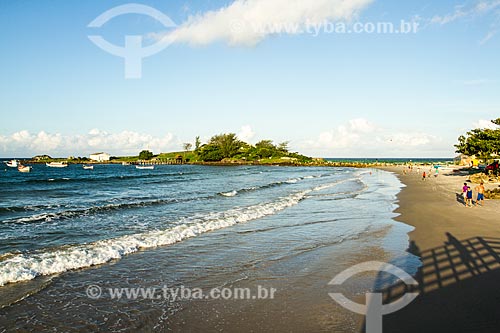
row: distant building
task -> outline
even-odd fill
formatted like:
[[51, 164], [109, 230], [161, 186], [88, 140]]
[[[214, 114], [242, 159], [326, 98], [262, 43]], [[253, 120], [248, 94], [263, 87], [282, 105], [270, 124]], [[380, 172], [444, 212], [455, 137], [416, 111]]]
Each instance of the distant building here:
[[90, 155], [90, 159], [94, 161], [102, 162], [105, 161], [109, 161], [111, 156], [109, 154], [102, 152], [98, 152], [100, 153], [95, 153]]

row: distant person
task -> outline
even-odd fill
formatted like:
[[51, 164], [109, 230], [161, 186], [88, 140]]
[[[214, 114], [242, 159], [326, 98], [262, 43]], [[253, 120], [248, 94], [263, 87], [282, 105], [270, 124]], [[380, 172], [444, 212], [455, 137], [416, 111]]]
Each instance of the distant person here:
[[485, 190], [483, 182], [481, 182], [479, 186], [476, 187], [476, 191], [478, 192], [476, 204], [482, 206], [483, 206], [484, 202], [484, 194]]
[[424, 171], [422, 175], [422, 180], [424, 180], [425, 182], [426, 178], [426, 172]]
[[464, 185], [462, 189], [463, 193], [463, 195], [464, 203], [465, 203], [467, 199], [467, 195], [468, 187], [467, 183], [464, 183]]
[[439, 168], [435, 168], [435, 175], [433, 176], [438, 177], [439, 173]]
[[468, 186], [467, 189], [467, 197], [466, 206], [468, 207], [472, 207], [473, 205], [473, 194], [472, 190], [470, 186]]

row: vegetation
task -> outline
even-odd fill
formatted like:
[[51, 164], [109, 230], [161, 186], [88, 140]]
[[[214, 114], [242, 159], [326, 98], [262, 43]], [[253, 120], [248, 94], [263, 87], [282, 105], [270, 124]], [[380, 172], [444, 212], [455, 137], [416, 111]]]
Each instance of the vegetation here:
[[[459, 137], [458, 139], [459, 143], [454, 146], [458, 149], [455, 152], [470, 156], [475, 156], [478, 158], [483, 160], [488, 163], [495, 157], [498, 158], [500, 154], [500, 118], [490, 121], [497, 126], [493, 129], [483, 128], [474, 129]], [[493, 173], [498, 174], [498, 168], [491, 170]]]
[[182, 161], [188, 162], [196, 160], [196, 156], [194, 152], [187, 152], [183, 151], [181, 152], [176, 152], [162, 153], [156, 156], [156, 159], [160, 162], [167, 162], [178, 161], [180, 157]]
[[[241, 164], [296, 164], [307, 165], [317, 163], [326, 163], [324, 160], [314, 159], [297, 153], [289, 151], [288, 142], [282, 142], [278, 144], [274, 144], [272, 140], [263, 140], [253, 145], [243, 142], [233, 133], [219, 134], [212, 137], [206, 144], [202, 144], [199, 136], [196, 137], [194, 144], [190, 143], [183, 143], [183, 151], [176, 152], [162, 153], [155, 155], [150, 150], [143, 150], [136, 156], [112, 156], [109, 163], [135, 163], [141, 161], [150, 161], [153, 163], [210, 163], [215, 162]], [[86, 157], [80, 157], [64, 159], [58, 159], [50, 158], [50, 156], [41, 155], [33, 158], [33, 162], [67, 161], [71, 163], [84, 163], [90, 160]]]
[[198, 152], [201, 146], [201, 141], [199, 136], [198, 135], [195, 139], [195, 152]]
[[148, 150], [144, 150], [139, 153], [139, 159], [142, 160], [151, 160], [153, 157], [154, 156], [152, 152]]
[[[459, 143], [454, 146], [458, 149], [455, 152], [470, 156], [474, 156], [487, 161], [500, 154], [500, 127], [493, 129], [474, 129], [459, 137], [458, 139]], [[494, 125], [500, 125], [500, 118], [491, 121]]]
[[240, 151], [240, 149], [247, 145], [247, 144], [239, 140], [234, 132], [227, 134], [221, 134], [213, 136], [210, 140], [206, 145], [202, 146], [198, 153], [201, 161], [220, 161], [226, 158], [232, 158], [237, 155]]
[[284, 142], [276, 145], [270, 140], [263, 140], [254, 145], [249, 144], [239, 140], [234, 132], [227, 134], [220, 134], [212, 137], [207, 144], [201, 146], [197, 151], [198, 161], [205, 162], [218, 162], [222, 161], [231, 162], [255, 162], [268, 164], [279, 163], [287, 163], [296, 162], [303, 163], [312, 162], [311, 158], [295, 153], [288, 152], [288, 142]]

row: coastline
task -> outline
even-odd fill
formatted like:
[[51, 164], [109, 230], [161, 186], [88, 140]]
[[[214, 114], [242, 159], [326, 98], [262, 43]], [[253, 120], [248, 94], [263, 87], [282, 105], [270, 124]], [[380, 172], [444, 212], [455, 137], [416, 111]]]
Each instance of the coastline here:
[[[461, 188], [467, 180], [467, 176], [448, 173], [441, 173], [437, 178], [433, 176], [423, 181], [420, 173], [415, 172], [411, 174], [403, 175], [401, 166], [396, 167], [379, 167], [380, 169], [394, 173], [405, 186], [397, 196], [399, 207], [394, 212], [400, 214], [395, 220], [409, 225], [415, 228], [409, 235], [411, 247], [412, 242], [421, 249], [426, 249], [439, 246], [448, 241], [447, 232], [459, 239], [464, 239], [480, 235], [494, 237], [500, 237], [500, 221], [497, 214], [500, 210], [500, 200], [486, 200], [483, 207], [466, 208], [456, 195], [461, 193]], [[486, 189], [498, 187], [498, 184], [486, 184]], [[473, 191], [477, 184], [472, 184]]]
[[[237, 327], [242, 331], [268, 330], [283, 331], [325, 331], [360, 332], [364, 317], [348, 311], [329, 297], [328, 292], [337, 290], [327, 283], [342, 271], [361, 262], [380, 260], [391, 263], [395, 259], [413, 257], [403, 261], [419, 261], [406, 252], [406, 234], [410, 228], [393, 220], [395, 199], [401, 185], [395, 176], [385, 172], [353, 171], [357, 175], [353, 179], [351, 174], [332, 179], [335, 191], [330, 192], [325, 188], [297, 206], [263, 218], [255, 223], [242, 223], [205, 233], [186, 242], [179, 242], [174, 246], [145, 248], [110, 264], [64, 273], [40, 288], [32, 285], [38, 280], [4, 288], [4, 292], [13, 292], [19, 287], [37, 290], [21, 300], [18, 293], [11, 296], [19, 301], [1, 310], [0, 319], [12, 327], [29, 330], [30, 324], [15, 324], [13, 313], [24, 313], [28, 316], [37, 316], [37, 325], [48, 328], [52, 322], [47, 314], [64, 311], [59, 307], [69, 303], [75, 308], [92, 310], [79, 312], [78, 316], [83, 323], [97, 322], [106, 327], [116, 324], [133, 331], [133, 327], [148, 328], [158, 324], [166, 330], [190, 330], [219, 331], [223, 328]], [[149, 287], [163, 285], [172, 286], [183, 285], [205, 289], [223, 286], [255, 289], [258, 285], [277, 289], [276, 298], [263, 300], [231, 300], [217, 299], [180, 301], [176, 303], [153, 304], [149, 301], [117, 303], [111, 299], [91, 300], [85, 292], [88, 285], [98, 285], [116, 287]], [[337, 289], [360, 304], [364, 302], [364, 291], [372, 290], [374, 274], [355, 277]], [[43, 315], [38, 312], [41, 303], [46, 310]], [[326, 185], [322, 179], [318, 178], [318, 185]], [[131, 318], [122, 313], [136, 313]], [[50, 297], [58, 302], [47, 302]], [[351, 181], [349, 187], [341, 187]]]
[[[384, 332], [420, 332], [424, 331], [447, 332], [473, 331], [478, 332], [489, 332], [497, 330], [500, 311], [497, 306], [500, 295], [498, 284], [500, 277], [500, 221], [498, 217], [500, 200], [486, 200], [483, 207], [466, 208], [460, 200], [461, 187], [468, 177], [444, 172], [438, 176], [422, 180], [422, 176], [416, 172], [404, 175], [401, 167], [385, 167], [381, 170], [394, 172], [405, 186], [398, 195], [399, 207], [395, 212], [401, 215], [394, 219], [416, 228], [409, 233], [409, 252], [421, 258], [422, 264], [414, 278], [419, 282], [418, 291], [420, 295], [415, 301], [400, 311], [384, 317]], [[392, 302], [410, 289], [400, 283], [383, 290], [385, 302]], [[498, 187], [498, 184], [488, 184], [487, 188]]]
[[[332, 331], [363, 332], [363, 316], [352, 313], [332, 301], [327, 295], [329, 280], [348, 267], [366, 261], [376, 260], [391, 263], [414, 275], [420, 286], [420, 296], [403, 310], [383, 317], [384, 332], [458, 331], [494, 331], [498, 325], [499, 311], [496, 305], [500, 297], [497, 285], [500, 275], [500, 223], [495, 220], [500, 204], [498, 200], [487, 200], [484, 207], [465, 208], [458, 200], [457, 194], [467, 176], [442, 173], [423, 182], [420, 173], [402, 174], [402, 166], [397, 166], [357, 172], [364, 174], [366, 189], [361, 196], [366, 215], [358, 218], [382, 222], [359, 237], [307, 248], [300, 246], [299, 254], [245, 265], [239, 274], [234, 275], [231, 267], [226, 275], [197, 281], [205, 288], [224, 285], [251, 288], [258, 284], [279, 289], [276, 300], [242, 302], [218, 300], [179, 304], [176, 315], [169, 316], [163, 324], [165, 328], [214, 331], [230, 327], [238, 327], [244, 331], [271, 329], [278, 331]], [[117, 280], [124, 281], [130, 276], [141, 277], [141, 283], [155, 285], [160, 281], [170, 281], [169, 274], [173, 260], [181, 253], [189, 253], [197, 248], [204, 250], [191, 258], [200, 266], [200, 258], [217, 251], [205, 251], [211, 239], [217, 250], [221, 239], [235, 243], [225, 245], [225, 249], [240, 249], [242, 243], [255, 244], [263, 240], [259, 225], [268, 222], [270, 227], [276, 227], [276, 220], [266, 218], [258, 224], [241, 224], [229, 229], [215, 230], [189, 242], [180, 242], [174, 247], [161, 247], [141, 250], [133, 256], [126, 256], [112, 265], [66, 274], [30, 296], [27, 302], [19, 302], [2, 313], [28, 310], [37, 313], [37, 306], [55, 291], [63, 290], [57, 296], [64, 300], [90, 282], [97, 284], [117, 274], [125, 274]], [[360, 290], [372, 290], [374, 277], [364, 276], [350, 282], [346, 293], [353, 301], [362, 304], [366, 301]], [[307, 228], [316, 228], [317, 237], [323, 234], [323, 224], [332, 222], [337, 228], [343, 219], [325, 219], [310, 215]], [[391, 303], [409, 289], [397, 284], [382, 290], [387, 304]], [[421, 269], [408, 270], [406, 264], [419, 260], [405, 251], [408, 246], [408, 252], [422, 259]], [[384, 176], [386, 172], [392, 173], [390, 178], [399, 179], [399, 190], [392, 192], [393, 182]], [[147, 280], [143, 275], [145, 262], [156, 263], [147, 269], [154, 272]], [[234, 253], [221, 251], [218, 262], [224, 262], [233, 257]], [[293, 208], [280, 215], [285, 220], [297, 215]], [[149, 311], [154, 310], [148, 305], [131, 303], [127, 305]], [[69, 281], [73, 286], [70, 293], [65, 290]], [[383, 219], [373, 218], [376, 212], [382, 213]], [[78, 304], [87, 304], [89, 300], [83, 297]], [[206, 259], [208, 270], [214, 261]], [[352, 211], [351, 207], [344, 212], [350, 217]], [[254, 226], [259, 230], [248, 232], [248, 228]], [[379, 204], [391, 201], [392, 207]], [[207, 315], [215, 311], [219, 316], [213, 317]], [[313, 199], [302, 204], [314, 205]], [[387, 200], [377, 201], [380, 194]], [[250, 247], [251, 254], [259, 249]], [[234, 232], [239, 237], [227, 237]], [[95, 320], [89, 312], [88, 319]], [[306, 205], [302, 211], [310, 211]], [[271, 244], [269, 239], [263, 244]], [[415, 229], [408, 233], [411, 226]]]

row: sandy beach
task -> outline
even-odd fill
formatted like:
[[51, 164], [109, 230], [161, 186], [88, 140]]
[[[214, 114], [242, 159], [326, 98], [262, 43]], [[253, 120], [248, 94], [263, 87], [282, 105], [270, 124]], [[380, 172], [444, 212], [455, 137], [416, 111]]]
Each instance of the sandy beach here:
[[[384, 317], [384, 332], [497, 332], [500, 321], [500, 310], [498, 306], [500, 299], [500, 290], [497, 285], [500, 278], [500, 221], [499, 216], [500, 200], [486, 200], [483, 207], [466, 208], [460, 198], [461, 188], [468, 178], [451, 172], [443, 172], [437, 177], [433, 176], [423, 181], [420, 173], [403, 174], [402, 167], [384, 168], [394, 172], [406, 186], [398, 196], [400, 208], [395, 212], [402, 214], [396, 219], [416, 228], [409, 234], [410, 240], [409, 251], [422, 259], [423, 265], [416, 276], [418, 283], [420, 296], [412, 303], [401, 311]], [[397, 285], [385, 290], [385, 302], [397, 299], [405, 289], [402, 285]], [[485, 184], [490, 190], [499, 184]], [[471, 184], [473, 190], [477, 184]], [[477, 194], [474, 190], [474, 201]]]

